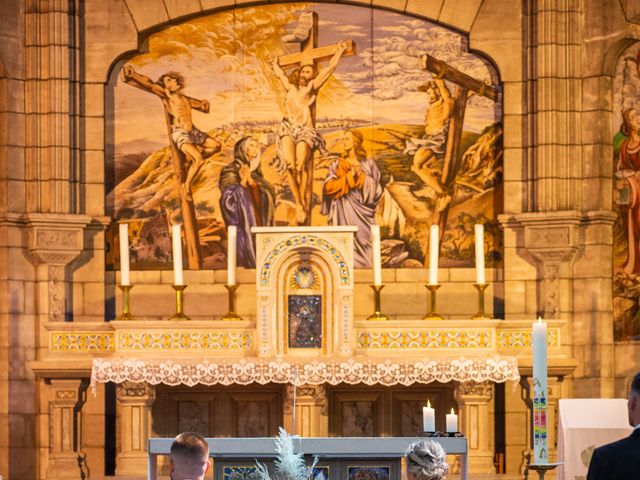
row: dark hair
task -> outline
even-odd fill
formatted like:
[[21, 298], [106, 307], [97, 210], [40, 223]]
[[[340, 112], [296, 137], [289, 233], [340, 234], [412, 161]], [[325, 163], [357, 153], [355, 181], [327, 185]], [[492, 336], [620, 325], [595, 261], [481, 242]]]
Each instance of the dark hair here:
[[638, 372], [633, 378], [629, 389], [640, 395], [640, 372]]
[[208, 458], [209, 450], [208, 444], [204, 438], [196, 433], [189, 432], [185, 432], [178, 435], [173, 442], [170, 449], [171, 457], [179, 457], [194, 461], [206, 460]]
[[300, 76], [301, 69], [307, 66], [312, 68], [313, 72], [313, 77], [317, 76], [317, 70], [315, 66], [313, 65], [304, 65], [300, 67], [293, 70], [288, 76], [289, 83], [296, 86], [298, 85]]
[[185, 85], [185, 81], [184, 76], [176, 72], [172, 71], [162, 74], [157, 82], [164, 86], [164, 79], [168, 77], [174, 79], [182, 89]]
[[628, 118], [629, 114], [634, 110], [631, 108], [624, 110], [622, 113], [622, 117], [623, 121], [620, 128], [621, 133], [626, 136], [630, 136], [631, 132], [631, 128], [629, 124]]

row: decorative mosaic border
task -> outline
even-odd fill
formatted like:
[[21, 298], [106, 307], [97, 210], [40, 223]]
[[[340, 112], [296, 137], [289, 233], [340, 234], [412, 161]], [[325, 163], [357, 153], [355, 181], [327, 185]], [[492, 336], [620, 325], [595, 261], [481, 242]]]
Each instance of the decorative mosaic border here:
[[358, 331], [357, 342], [359, 348], [370, 349], [419, 348], [494, 348], [494, 342], [491, 330], [459, 330], [402, 331]]
[[60, 332], [53, 331], [49, 333], [49, 344], [51, 352], [71, 352], [75, 353], [86, 352], [114, 352], [114, 332]]
[[[517, 348], [530, 347], [532, 333], [531, 329], [507, 329], [503, 330], [497, 330], [497, 348]], [[557, 327], [552, 327], [547, 329], [547, 347], [561, 347], [561, 329]]]
[[74, 353], [101, 352], [111, 353], [117, 351], [139, 352], [152, 351], [229, 350], [249, 350], [254, 344], [254, 332], [160, 332], [156, 333], [123, 331], [117, 332], [66, 332], [52, 331], [49, 335], [49, 341], [50, 351]]
[[289, 238], [280, 242], [266, 255], [264, 263], [260, 273], [260, 282], [263, 287], [268, 286], [272, 266], [277, 257], [288, 250], [302, 246], [312, 246], [321, 249], [330, 255], [338, 267], [340, 274], [340, 286], [348, 286], [350, 282], [349, 271], [348, 267], [342, 254], [332, 243], [325, 239], [313, 235], [305, 234], [301, 234]]
[[216, 350], [243, 350], [248, 349], [254, 344], [253, 333], [247, 332], [240, 333], [236, 332], [195, 332], [184, 331], [180, 332], [160, 332], [156, 333], [142, 332], [117, 332], [117, 351], [131, 351], [135, 352], [148, 351]]

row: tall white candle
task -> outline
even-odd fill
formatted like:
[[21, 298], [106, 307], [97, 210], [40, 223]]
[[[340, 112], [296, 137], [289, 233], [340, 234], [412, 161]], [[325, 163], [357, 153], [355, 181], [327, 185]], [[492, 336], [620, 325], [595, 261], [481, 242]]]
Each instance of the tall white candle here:
[[431, 408], [430, 401], [428, 401], [427, 406], [423, 407], [423, 432], [435, 432], [435, 412], [434, 408]]
[[227, 236], [228, 236], [227, 265], [227, 285], [236, 285], [236, 275], [237, 253], [237, 227], [233, 225], [228, 227], [228, 231]]
[[458, 417], [459, 416], [454, 413], [454, 409], [452, 408], [450, 414], [446, 414], [446, 432], [449, 433], [454, 433], [458, 432]]
[[174, 285], [184, 285], [183, 272], [182, 247], [181, 236], [181, 224], [176, 224], [172, 226], [172, 247], [173, 259], [174, 281]]
[[123, 286], [130, 286], [130, 267], [129, 248], [128, 227], [128, 223], [119, 223], [119, 236], [120, 256], [121, 284]]
[[532, 337], [533, 359], [533, 429], [534, 464], [547, 464], [549, 460], [548, 453], [548, 435], [547, 422], [548, 414], [547, 371], [547, 325], [539, 318], [533, 325]]
[[373, 282], [375, 286], [382, 286], [381, 257], [381, 251], [380, 228], [378, 225], [371, 225], [371, 232], [373, 248], [373, 270], [374, 280]]
[[438, 285], [438, 273], [439, 251], [439, 227], [436, 223], [430, 226], [429, 243], [430, 244], [429, 251], [429, 285]]
[[475, 249], [476, 271], [476, 284], [486, 284], [485, 269], [484, 246], [484, 226], [481, 224], [475, 224]]

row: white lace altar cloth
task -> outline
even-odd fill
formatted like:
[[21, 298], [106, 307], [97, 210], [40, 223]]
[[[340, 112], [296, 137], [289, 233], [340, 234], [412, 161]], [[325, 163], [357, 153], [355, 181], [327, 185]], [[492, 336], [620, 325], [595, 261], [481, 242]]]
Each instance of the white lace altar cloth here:
[[318, 385], [323, 384], [337, 385], [341, 383], [354, 384], [362, 383], [369, 385], [379, 384], [389, 386], [398, 384], [407, 386], [415, 383], [446, 382], [452, 381], [465, 382], [505, 382], [509, 380], [516, 381], [520, 379], [516, 357], [497, 356], [426, 359], [415, 361], [382, 361], [332, 360], [334, 359], [291, 362], [279, 359], [243, 359], [232, 361], [215, 361], [195, 359], [165, 360], [159, 359], [97, 358], [92, 361], [91, 385], [95, 389], [96, 382], [129, 382], [140, 383], [193, 386], [198, 384], [211, 385], [293, 383], [295, 373], [298, 384]]

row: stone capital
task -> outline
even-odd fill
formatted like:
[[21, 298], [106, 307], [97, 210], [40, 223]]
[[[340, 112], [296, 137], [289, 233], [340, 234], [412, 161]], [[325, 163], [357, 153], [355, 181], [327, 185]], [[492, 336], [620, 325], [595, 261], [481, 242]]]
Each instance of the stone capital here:
[[91, 222], [91, 217], [84, 215], [56, 214], [37, 214], [31, 213], [24, 218], [29, 231], [28, 249], [36, 265], [45, 264], [50, 265], [65, 266], [77, 257], [82, 251], [84, 243], [83, 239], [85, 227]]

